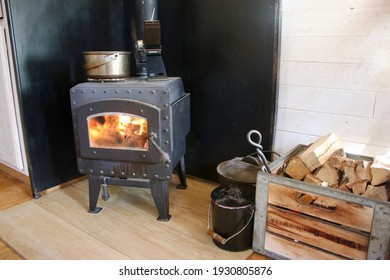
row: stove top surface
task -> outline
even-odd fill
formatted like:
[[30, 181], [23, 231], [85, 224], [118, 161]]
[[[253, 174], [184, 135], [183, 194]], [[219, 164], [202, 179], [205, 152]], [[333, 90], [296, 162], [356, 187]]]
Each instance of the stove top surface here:
[[182, 81], [180, 77], [169, 77], [165, 79], [157, 80], [148, 80], [143, 77], [135, 77], [133, 78], [128, 78], [123, 80], [107, 81], [90, 81], [78, 84], [70, 90], [83, 90], [104, 89], [133, 90], [140, 90], [144, 91], [151, 90], [149, 91], [158, 90], [167, 91], [169, 94], [169, 98], [172, 103], [186, 95], [184, 89]]

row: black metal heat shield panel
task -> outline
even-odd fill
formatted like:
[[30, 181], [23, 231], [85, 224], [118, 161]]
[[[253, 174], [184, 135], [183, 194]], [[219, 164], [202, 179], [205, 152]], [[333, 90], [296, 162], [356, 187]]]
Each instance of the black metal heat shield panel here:
[[130, 1], [116, 0], [67, 0], [63, 1], [43, 0], [1, 0], [8, 7], [2, 12], [7, 14], [11, 34], [9, 42], [12, 46], [12, 51], [9, 55], [13, 57], [17, 80], [15, 81], [22, 118], [24, 140], [26, 148], [31, 185], [34, 197], [39, 197], [40, 193], [47, 189], [80, 177], [76, 163], [69, 95], [69, 89], [76, 84], [86, 80], [85, 71], [82, 66], [85, 62], [82, 52], [90, 50], [115, 50], [119, 51], [130, 50], [129, 39], [125, 38], [126, 30], [124, 8], [130, 9], [123, 3]]

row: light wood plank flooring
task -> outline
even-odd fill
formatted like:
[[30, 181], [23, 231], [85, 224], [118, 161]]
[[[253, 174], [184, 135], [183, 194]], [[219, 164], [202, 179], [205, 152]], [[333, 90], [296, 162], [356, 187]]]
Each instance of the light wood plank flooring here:
[[229, 252], [216, 247], [206, 233], [207, 225], [207, 211], [210, 200], [210, 193], [218, 184], [193, 178], [187, 178], [189, 186], [187, 190], [179, 190], [175, 188], [178, 180], [175, 176], [170, 183], [170, 213], [172, 217], [169, 222], [160, 222], [156, 221], [157, 213], [150, 191], [146, 189], [109, 186], [110, 198], [106, 201], [99, 199], [98, 206], [104, 207], [102, 212], [96, 215], [87, 213], [88, 205], [88, 181], [85, 179], [44, 195], [39, 199], [31, 199], [30, 187], [5, 174], [0, 172], [0, 191], [4, 189], [26, 189], [20, 192], [28, 194], [22, 201], [14, 202], [15, 206], [10, 207], [11, 202], [0, 193], [1, 201], [4, 206], [0, 212], [0, 239], [5, 243], [0, 243], [0, 259], [162, 259], [267, 259], [266, 257], [256, 254], [249, 250], [242, 252]]
[[[1, 170], [0, 171], [0, 211], [19, 204], [32, 199], [32, 194], [30, 185], [29, 185]], [[0, 260], [19, 260], [24, 259], [19, 255], [6, 244], [0, 237]]]

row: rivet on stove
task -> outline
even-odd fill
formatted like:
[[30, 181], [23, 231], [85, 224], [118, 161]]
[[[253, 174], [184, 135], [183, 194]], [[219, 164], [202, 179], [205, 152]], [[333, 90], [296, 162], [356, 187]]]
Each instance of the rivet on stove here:
[[153, 90], [152, 89], [151, 94], [155, 94], [155, 90]]
[[91, 173], [95, 172], [91, 169], [88, 171]]
[[168, 168], [171, 166], [168, 164], [166, 164], [165, 167]]
[[141, 90], [137, 93], [142, 94], [142, 91]]
[[158, 178], [160, 176], [157, 174], [153, 177]]
[[164, 141], [165, 144], [169, 144], [169, 141]]
[[146, 158], [146, 154], [142, 154], [142, 157], [145, 158]]
[[95, 151], [93, 151], [93, 154], [97, 154], [97, 152]]
[[71, 103], [74, 105], [77, 103], [74, 101]]
[[131, 92], [131, 90], [127, 90], [127, 93], [130, 94]]
[[107, 92], [107, 90], [105, 90], [102, 92], [106, 94]]
[[164, 90], [164, 94], [167, 94], [169, 92], [165, 91]]
[[99, 171], [101, 172], [99, 173], [104, 174], [104, 171], [102, 170]]
[[167, 107], [168, 107], [168, 103], [167, 105], [166, 103], [162, 106]]
[[82, 93], [85, 93], [87, 91], [83, 90], [82, 89]]
[[139, 112], [142, 113], [145, 111], [141, 109]]
[[119, 92], [119, 90], [117, 90], [114, 92], [118, 94]]
[[169, 130], [170, 129], [166, 128], [162, 131], [167, 132], [169, 132]]
[[147, 177], [147, 174], [145, 173], [144, 172], [143, 177]]
[[94, 90], [91, 92], [95, 94], [96, 92], [96, 90]]
[[113, 175], [114, 175], [114, 171], [109, 172]]
[[79, 169], [80, 173], [84, 173], [84, 170], [83, 169]]
[[136, 176], [136, 173], [134, 172], [131, 174], [134, 176]]
[[171, 176], [166, 176], [166, 180], [167, 178], [169, 181], [170, 177]]
[[167, 120], [170, 118], [168, 116], [164, 116], [164, 119]]
[[93, 109], [91, 108], [89, 108], [89, 111], [93, 111]]
[[125, 171], [124, 173], [122, 170], [121, 175], [125, 175]]

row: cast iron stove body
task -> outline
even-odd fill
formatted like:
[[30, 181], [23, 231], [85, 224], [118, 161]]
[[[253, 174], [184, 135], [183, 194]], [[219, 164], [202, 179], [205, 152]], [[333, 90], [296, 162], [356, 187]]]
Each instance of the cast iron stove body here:
[[190, 129], [190, 94], [185, 93], [181, 79], [172, 77], [162, 80], [148, 80], [141, 77], [128, 79], [118, 82], [88, 82], [79, 84], [70, 89], [71, 103], [78, 168], [80, 173], [89, 175], [89, 212], [97, 213], [102, 209], [97, 204], [100, 190], [103, 186], [103, 200], [108, 199], [107, 185], [115, 185], [150, 188], [159, 215], [157, 220], [164, 221], [169, 221], [169, 195], [168, 184], [175, 168], [180, 180], [179, 188], [186, 188], [184, 157], [186, 145], [186, 136]]

